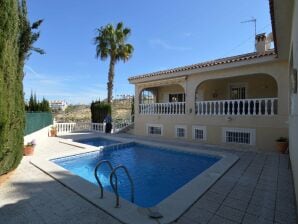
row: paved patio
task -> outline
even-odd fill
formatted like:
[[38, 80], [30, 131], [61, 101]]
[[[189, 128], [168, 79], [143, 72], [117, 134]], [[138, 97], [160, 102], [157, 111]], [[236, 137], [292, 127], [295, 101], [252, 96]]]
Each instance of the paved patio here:
[[[235, 153], [240, 159], [232, 168], [209, 189], [182, 217], [177, 220], [176, 224], [199, 224], [208, 223], [213, 224], [236, 223], [293, 224], [297, 223], [296, 209], [292, 177], [291, 172], [288, 168], [288, 155], [281, 155], [274, 153], [261, 153], [249, 151], [227, 150], [229, 152]], [[99, 223], [106, 224], [119, 222], [98, 208], [94, 206], [35, 167], [29, 163], [31, 157], [24, 157], [22, 162], [8, 182], [0, 186], [0, 223]], [[57, 138], [49, 138], [45, 141], [38, 143], [34, 157], [49, 155], [58, 155], [62, 152], [71, 151], [75, 153], [83, 152], [83, 149], [59, 143]], [[153, 140], [165, 143], [194, 147], [198, 148], [199, 144], [174, 141]], [[135, 138], [135, 136], [123, 134], [118, 136], [129, 138]], [[219, 150], [214, 147], [203, 147], [207, 150]], [[146, 138], [138, 138], [144, 140]]]

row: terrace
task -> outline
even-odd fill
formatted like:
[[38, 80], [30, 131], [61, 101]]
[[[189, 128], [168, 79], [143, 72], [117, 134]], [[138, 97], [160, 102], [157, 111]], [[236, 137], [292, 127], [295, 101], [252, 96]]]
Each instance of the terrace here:
[[[190, 148], [199, 148], [208, 151], [226, 151], [239, 157], [238, 162], [229, 170], [188, 209], [175, 223], [274, 223], [283, 224], [296, 223], [297, 219], [292, 176], [288, 156], [283, 154], [258, 152], [242, 150], [234, 150], [210, 146], [204, 146], [197, 143], [192, 143], [181, 140], [168, 140], [144, 138], [126, 134], [119, 134], [115, 136], [129, 140], [136, 139], [149, 142], [153, 141], [164, 144], [179, 145]], [[93, 203], [77, 194], [31, 164], [29, 160], [43, 158], [49, 156], [62, 156], [85, 152], [85, 149], [60, 143], [62, 138], [45, 138], [37, 144], [36, 153], [32, 158], [26, 157], [7, 182], [1, 185], [0, 204], [1, 222], [6, 223], [118, 223], [120, 222], [101, 210]], [[73, 133], [63, 138], [71, 138], [75, 136], [102, 136], [97, 133], [88, 133]], [[60, 173], [55, 174], [67, 181], [73, 181], [71, 176]]]

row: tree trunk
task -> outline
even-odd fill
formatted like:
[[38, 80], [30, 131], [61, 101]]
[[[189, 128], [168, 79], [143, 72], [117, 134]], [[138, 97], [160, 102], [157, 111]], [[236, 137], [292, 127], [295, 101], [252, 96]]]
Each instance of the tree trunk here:
[[108, 91], [107, 102], [110, 104], [112, 102], [113, 88], [113, 83], [115, 72], [114, 70], [115, 66], [115, 59], [111, 57], [110, 61], [108, 77], [107, 89]]

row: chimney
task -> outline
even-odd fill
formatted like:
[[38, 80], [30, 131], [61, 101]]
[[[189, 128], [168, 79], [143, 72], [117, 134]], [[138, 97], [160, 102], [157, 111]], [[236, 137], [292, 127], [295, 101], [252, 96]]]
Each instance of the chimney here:
[[256, 35], [255, 40], [255, 48], [257, 53], [263, 53], [267, 50], [269, 49], [266, 49], [266, 37], [265, 33], [261, 33], [261, 34]]

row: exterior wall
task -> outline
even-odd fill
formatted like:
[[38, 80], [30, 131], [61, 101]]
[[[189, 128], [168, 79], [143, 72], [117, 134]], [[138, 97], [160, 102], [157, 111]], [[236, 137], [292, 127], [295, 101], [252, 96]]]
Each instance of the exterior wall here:
[[32, 140], [36, 140], [35, 141], [37, 145], [40, 141], [41, 142], [47, 138], [48, 138], [48, 135], [51, 125], [48, 126], [33, 133], [29, 134], [25, 136], [24, 137], [24, 143], [26, 144], [32, 141]]
[[[163, 124], [163, 137], [168, 138], [175, 138], [175, 125], [187, 125], [187, 140], [192, 140], [192, 125], [199, 125], [207, 127], [207, 139], [206, 143], [211, 144], [218, 144], [222, 145], [222, 127], [230, 127], [251, 128], [256, 129], [256, 146], [249, 146], [251, 147], [263, 150], [274, 150], [275, 141], [279, 136], [288, 137], [288, 119], [289, 109], [288, 111], [289, 94], [287, 90], [289, 88], [288, 77], [288, 70], [287, 63], [281, 61], [275, 60], [272, 62], [242, 66], [237, 68], [223, 69], [216, 71], [204, 72], [197, 74], [189, 75], [184, 83], [186, 96], [186, 114], [182, 115], [140, 115], [138, 112], [138, 98], [135, 105], [136, 110], [135, 119], [135, 126], [134, 133], [137, 135], [147, 135], [146, 130], [146, 124]], [[228, 78], [236, 77], [236, 79], [242, 80], [241, 77], [246, 77], [251, 74], [261, 74], [268, 74], [276, 80], [278, 87], [278, 115], [272, 116], [211, 116], [205, 115], [197, 116], [195, 113], [195, 102], [197, 87], [206, 80]], [[142, 88], [136, 84], [136, 96], [138, 96]]]
[[[210, 116], [190, 116], [184, 117], [184, 115], [168, 116], [170, 115], [157, 115], [145, 116], [141, 115], [135, 122], [135, 126], [134, 130], [136, 135], [147, 135], [146, 124], [163, 124], [163, 138], [175, 138], [175, 125], [187, 125], [187, 140], [192, 141], [192, 125], [206, 126], [207, 132], [207, 141], [201, 143], [220, 145], [227, 145], [231, 147], [239, 147], [239, 145], [233, 145], [222, 142], [222, 128], [227, 127], [250, 128], [256, 130], [256, 146], [248, 146], [246, 147], [262, 150], [271, 151], [275, 151], [275, 140], [281, 136], [288, 136], [288, 128], [285, 122], [285, 117], [281, 116], [275, 116], [275, 118], [269, 117], [266, 118], [262, 117], [235, 117], [231, 120], [227, 120], [228, 116], [222, 116], [218, 117]], [[273, 118], [275, 122], [271, 122]]]
[[[293, 93], [293, 89], [292, 88], [291, 95], [291, 109], [289, 119], [289, 134], [290, 132], [289, 140], [289, 144], [290, 156], [292, 168], [294, 182], [296, 195], [296, 201], [298, 205], [298, 137], [297, 139], [298, 133], [298, 95], [297, 93]], [[295, 2], [294, 11], [292, 23], [292, 54], [290, 60], [290, 64], [289, 69], [290, 73], [292, 73], [293, 69], [298, 69], [298, 4], [296, 0]]]
[[[277, 84], [274, 78], [268, 75], [260, 74], [245, 76], [241, 77], [227, 78], [228, 79], [209, 80], [201, 83], [197, 90], [198, 100], [221, 100], [230, 99], [230, 85], [241, 84], [245, 85], [247, 90], [246, 94], [246, 98], [268, 98], [277, 97], [278, 92], [277, 88]], [[213, 94], [216, 93], [216, 96]]]
[[169, 94], [184, 93], [184, 89], [181, 86], [177, 85], [171, 85], [169, 86], [163, 86], [159, 87], [157, 93], [158, 91], [158, 98], [157, 96], [158, 101], [156, 102], [160, 103], [164, 103], [169, 102]]

